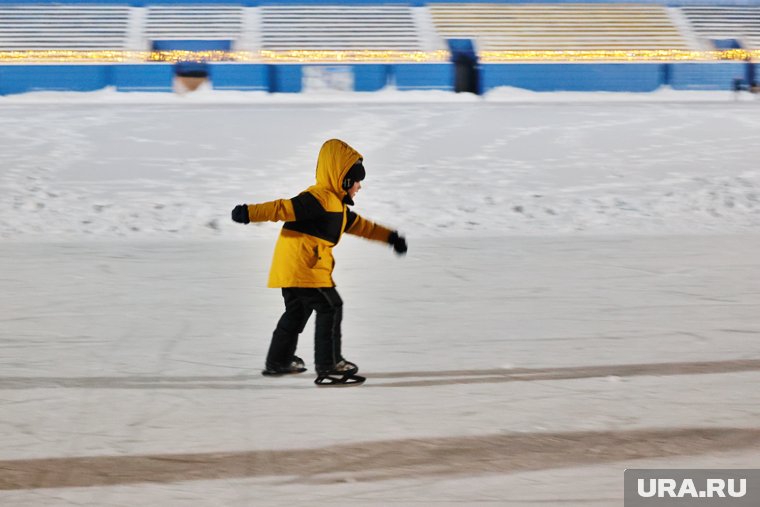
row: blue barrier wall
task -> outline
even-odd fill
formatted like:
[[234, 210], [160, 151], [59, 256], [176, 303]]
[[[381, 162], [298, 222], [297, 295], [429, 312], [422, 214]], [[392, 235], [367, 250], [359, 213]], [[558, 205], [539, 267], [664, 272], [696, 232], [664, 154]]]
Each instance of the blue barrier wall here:
[[261, 64], [256, 64], [218, 63], [209, 65], [210, 77], [214, 89], [225, 90], [254, 91], [269, 91], [270, 87], [270, 71], [269, 66]]
[[159, 64], [141, 65], [0, 65], [0, 95], [4, 95], [37, 91], [70, 91], [85, 92], [99, 90], [112, 85], [119, 91], [144, 91], [167, 92], [172, 90], [174, 72], [172, 64]]
[[0, 65], [0, 95], [22, 93], [30, 91], [77, 91], [82, 92], [98, 90], [107, 86], [111, 83], [110, 66], [106, 65]]
[[297, 64], [270, 65], [269, 77], [270, 91], [276, 93], [297, 93], [302, 91], [303, 69], [303, 65]]
[[663, 72], [662, 65], [657, 63], [613, 64], [591, 64], [540, 63], [536, 64], [491, 64], [481, 65], [481, 83], [484, 92], [496, 87], [505, 86], [520, 88], [536, 91], [605, 91], [648, 92], [656, 89], [663, 84]]
[[393, 66], [395, 85], [399, 90], [453, 90], [453, 84], [454, 74], [453, 65], [449, 63], [437, 64], [431, 63], [429, 64], [397, 64]]
[[133, 64], [125, 64], [121, 65], [115, 65], [110, 68], [110, 73], [111, 79], [110, 86], [115, 86], [118, 91], [131, 92], [169, 92], [173, 90], [174, 68], [173, 64], [151, 64], [147, 65]]
[[[440, 64], [355, 64], [345, 65], [353, 71], [354, 85], [354, 91], [370, 92], [380, 90], [390, 83], [394, 83], [399, 90], [451, 90], [453, 83], [453, 66], [447, 62]], [[304, 64], [277, 64], [270, 66], [270, 91], [280, 93], [297, 93], [303, 90], [302, 84]], [[309, 66], [319, 66], [317, 63]]]
[[[760, 73], [760, 65], [741, 62], [716, 62], [712, 63], [649, 63], [605, 64], [593, 63], [485, 64], [479, 66], [483, 93], [502, 85], [536, 91], [575, 91], [650, 92], [664, 85], [679, 90], [732, 90], [736, 79], [747, 80], [754, 68], [755, 80]], [[172, 90], [176, 67], [168, 62], [137, 64], [85, 65], [0, 65], [0, 95], [39, 91], [92, 91], [112, 86], [121, 91], [168, 92]], [[353, 75], [354, 90], [365, 92], [377, 91], [390, 84], [401, 90], [437, 90], [452, 91], [454, 83], [454, 65], [449, 63], [403, 64], [354, 64], [345, 66]], [[265, 91], [280, 93], [298, 93], [303, 91], [304, 64], [277, 64], [209, 63], [208, 67], [212, 88], [222, 90]]]
[[747, 64], [740, 62], [718, 62], [714, 63], [686, 63], [670, 64], [669, 69], [669, 85], [673, 88], [679, 90], [727, 90], [732, 89], [734, 79], [745, 79], [747, 74]]
[[364, 92], [378, 91], [387, 86], [393, 72], [393, 65], [363, 64], [352, 66], [354, 73], [354, 90]]

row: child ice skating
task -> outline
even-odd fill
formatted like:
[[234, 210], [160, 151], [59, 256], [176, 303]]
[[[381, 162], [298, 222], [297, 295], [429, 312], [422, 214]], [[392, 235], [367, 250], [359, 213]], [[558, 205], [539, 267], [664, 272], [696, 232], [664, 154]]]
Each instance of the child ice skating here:
[[273, 333], [263, 374], [273, 376], [305, 372], [304, 362], [295, 355], [298, 339], [312, 313], [316, 311], [314, 359], [317, 376], [315, 383], [320, 386], [361, 384], [366, 379], [356, 374], [359, 367], [343, 358], [341, 328], [343, 302], [335, 287], [332, 275], [334, 264], [332, 249], [338, 243], [344, 232], [391, 245], [397, 254], [402, 255], [407, 251], [406, 241], [399, 233], [363, 218], [349, 209], [365, 177], [362, 155], [341, 140], [332, 139], [325, 142], [319, 152], [316, 171], [316, 184], [291, 199], [281, 199], [258, 204], [242, 204], [234, 207], [231, 219], [240, 223], [271, 221], [284, 221], [275, 249], [269, 277], [268, 287], [281, 288], [285, 309]]

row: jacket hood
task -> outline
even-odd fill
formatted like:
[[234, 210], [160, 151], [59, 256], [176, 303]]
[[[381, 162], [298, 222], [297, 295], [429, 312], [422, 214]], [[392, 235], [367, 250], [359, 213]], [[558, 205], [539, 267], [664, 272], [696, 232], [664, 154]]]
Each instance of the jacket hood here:
[[317, 186], [326, 187], [337, 195], [341, 195], [345, 193], [342, 187], [342, 182], [351, 167], [359, 160], [363, 158], [362, 155], [346, 143], [337, 139], [330, 139], [323, 144], [319, 153], [316, 170], [316, 182]]

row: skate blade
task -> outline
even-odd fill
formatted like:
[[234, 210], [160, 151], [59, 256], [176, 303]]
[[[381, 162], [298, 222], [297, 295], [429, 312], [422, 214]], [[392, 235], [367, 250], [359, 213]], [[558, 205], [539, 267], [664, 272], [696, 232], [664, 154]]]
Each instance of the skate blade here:
[[355, 374], [350, 374], [346, 375], [330, 375], [318, 377], [314, 382], [319, 387], [348, 387], [362, 385], [366, 380], [366, 378]]
[[293, 371], [281, 372], [266, 370], [262, 370], [261, 373], [263, 376], [274, 377], [279, 377], [299, 374], [304, 372], [308, 370], [305, 368], [294, 370]]

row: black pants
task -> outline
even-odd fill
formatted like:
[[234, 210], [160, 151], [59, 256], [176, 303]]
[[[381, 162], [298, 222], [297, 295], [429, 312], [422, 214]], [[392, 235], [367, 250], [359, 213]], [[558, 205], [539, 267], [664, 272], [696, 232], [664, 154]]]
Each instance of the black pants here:
[[299, 335], [303, 331], [312, 312], [316, 312], [315, 338], [315, 365], [317, 369], [329, 369], [342, 359], [341, 350], [341, 326], [343, 301], [335, 288], [283, 288], [282, 293], [285, 305], [285, 310], [274, 331], [266, 361], [267, 365], [287, 364], [295, 354]]

